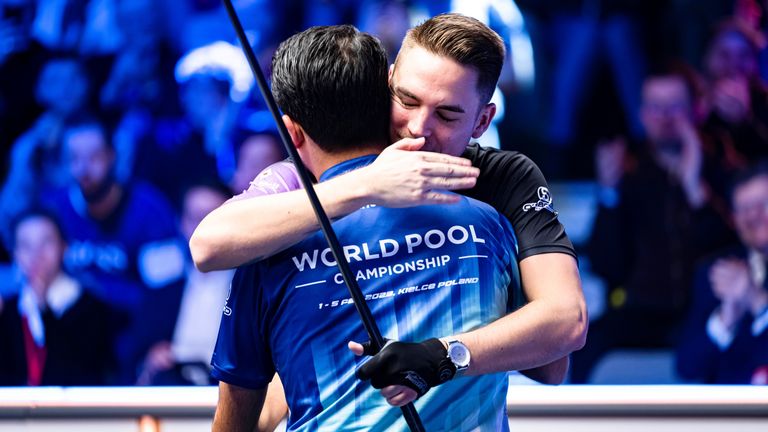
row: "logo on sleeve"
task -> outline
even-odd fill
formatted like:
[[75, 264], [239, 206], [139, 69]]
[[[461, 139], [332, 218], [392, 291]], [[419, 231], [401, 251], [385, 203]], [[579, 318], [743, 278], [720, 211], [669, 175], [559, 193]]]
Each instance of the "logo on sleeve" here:
[[232, 285], [230, 281], [230, 284], [226, 299], [225, 300], [225, 304], [223, 310], [223, 315], [227, 316], [231, 316], [232, 315], [232, 311], [231, 307], [229, 307], [228, 303], [231, 295], [232, 289]]
[[545, 209], [557, 215], [557, 213], [553, 207], [553, 199], [547, 187], [542, 186], [537, 189], [538, 201], [534, 203], [527, 203], [523, 205], [522, 209], [525, 213], [532, 209], [537, 212], [542, 211], [540, 210]]

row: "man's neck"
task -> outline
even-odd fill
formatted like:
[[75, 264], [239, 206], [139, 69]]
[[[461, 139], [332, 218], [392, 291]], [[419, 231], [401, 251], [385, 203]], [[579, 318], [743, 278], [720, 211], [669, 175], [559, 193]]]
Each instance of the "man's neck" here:
[[112, 213], [119, 203], [122, 197], [123, 191], [119, 185], [114, 183], [107, 194], [103, 198], [98, 201], [88, 203], [87, 206], [88, 212], [90, 216], [97, 220], [102, 220], [107, 218]]
[[371, 145], [347, 151], [331, 153], [324, 152], [316, 155], [311, 171], [318, 180], [324, 172], [330, 168], [340, 163], [359, 157], [370, 155], [378, 155], [383, 149], [383, 147], [378, 145]]

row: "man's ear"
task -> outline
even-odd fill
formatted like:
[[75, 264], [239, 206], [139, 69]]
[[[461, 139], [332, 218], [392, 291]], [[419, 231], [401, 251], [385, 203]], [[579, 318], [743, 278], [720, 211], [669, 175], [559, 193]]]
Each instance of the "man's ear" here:
[[391, 84], [392, 77], [394, 72], [395, 65], [394, 63], [390, 65], [388, 71], [388, 82]]
[[496, 111], [496, 107], [494, 103], [489, 103], [484, 107], [483, 107], [479, 115], [472, 133], [472, 138], [480, 138], [490, 125], [492, 120], [495, 115]]
[[306, 139], [305, 134], [302, 128], [299, 124], [294, 122], [288, 115], [282, 115], [282, 119], [291, 138], [293, 145], [298, 149], [302, 147], [306, 143]]

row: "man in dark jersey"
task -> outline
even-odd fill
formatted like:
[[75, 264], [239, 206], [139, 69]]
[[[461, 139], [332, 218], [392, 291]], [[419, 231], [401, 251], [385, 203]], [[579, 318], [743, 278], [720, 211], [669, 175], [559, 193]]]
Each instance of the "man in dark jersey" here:
[[[260, 411], [258, 400], [278, 370], [291, 411], [289, 430], [407, 430], [402, 414], [388, 404], [399, 398], [382, 396], [374, 389], [388, 385], [391, 379], [421, 396], [417, 406], [427, 430], [508, 430], [506, 411], [507, 369], [475, 370], [463, 339], [471, 339], [474, 330], [499, 320], [523, 302], [517, 268], [515, 236], [508, 221], [487, 204], [461, 196], [456, 203], [400, 208], [367, 205], [333, 223], [334, 228], [375, 318], [385, 336], [396, 341], [360, 368], [359, 376], [374, 385], [355, 379], [355, 367], [359, 362], [347, 348], [349, 340], [362, 340], [366, 334], [323, 236], [319, 231], [272, 257], [239, 268], [231, 285], [212, 362], [214, 377], [222, 381], [214, 430], [253, 429], [254, 414]], [[313, 27], [282, 42], [273, 59], [273, 88], [291, 137], [307, 167], [321, 182], [370, 164], [387, 144], [390, 95], [386, 82], [387, 56], [379, 40], [350, 26]], [[330, 74], [338, 81], [322, 79]], [[388, 364], [385, 372], [377, 364]]]
[[[439, 190], [471, 188], [467, 193], [488, 201], [511, 221], [518, 239], [520, 273], [528, 304], [485, 329], [476, 339], [481, 350], [489, 349], [488, 363], [503, 362], [507, 369], [525, 370], [527, 375], [544, 382], [561, 382], [564, 378], [568, 354], [584, 345], [587, 322], [586, 311], [573, 249], [552, 207], [552, 200], [541, 172], [527, 157], [515, 152], [495, 151], [467, 145], [471, 138], [481, 136], [495, 113], [495, 107], [487, 102], [499, 72], [480, 74], [483, 58], [466, 54], [482, 49], [498, 51], [488, 57], [503, 61], [503, 48], [488, 48], [489, 35], [499, 37], [484, 25], [473, 19], [451, 13], [432, 18], [409, 32], [395, 65], [391, 66], [389, 81], [393, 96], [391, 137], [402, 139], [388, 148], [370, 165], [318, 184], [317, 193], [327, 213], [333, 218], [348, 214], [366, 204], [395, 207], [454, 202], [458, 198]], [[303, 190], [273, 194], [291, 187], [280, 177], [270, 179], [270, 174], [279, 169], [272, 167], [266, 175], [260, 175], [249, 192], [227, 203], [207, 216], [197, 229], [190, 243], [195, 263], [204, 270], [232, 267], [272, 255], [305, 238], [319, 227]], [[474, 352], [475, 366], [480, 367]], [[463, 153], [469, 160], [457, 157]]]

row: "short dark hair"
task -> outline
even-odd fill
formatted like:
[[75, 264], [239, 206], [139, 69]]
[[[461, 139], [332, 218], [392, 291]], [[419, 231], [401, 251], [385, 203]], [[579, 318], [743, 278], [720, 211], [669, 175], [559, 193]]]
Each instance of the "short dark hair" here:
[[323, 150], [331, 153], [361, 146], [388, 142], [391, 99], [387, 83], [388, 66], [386, 53], [380, 41], [369, 34], [361, 32], [351, 25], [313, 27], [295, 35], [281, 43], [274, 55], [272, 65], [272, 87], [276, 101], [284, 113], [296, 121]]
[[503, 66], [505, 55], [505, 48], [503, 39], [493, 30], [477, 19], [456, 13], [446, 13], [431, 18], [408, 31], [403, 43], [400, 53], [413, 45], [417, 45], [437, 55], [447, 57], [463, 65], [473, 67], [478, 73], [477, 88], [482, 104], [488, 103], [493, 95]]
[[112, 140], [112, 128], [109, 123], [98, 116], [90, 113], [84, 112], [76, 115], [66, 121], [63, 127], [62, 135], [62, 144], [65, 138], [74, 130], [89, 128], [99, 129], [104, 138], [105, 144], [107, 148], [114, 151], [114, 144]]
[[755, 54], [765, 48], [766, 44], [765, 36], [758, 30], [753, 29], [742, 20], [729, 17], [717, 22], [712, 28], [706, 46], [708, 50], [711, 50], [717, 41], [724, 36], [733, 34], [739, 36], [748, 44]]
[[740, 170], [733, 174], [730, 184], [729, 192], [730, 202], [732, 207], [736, 190], [747, 183], [759, 177], [768, 177], [768, 159], [763, 158], [752, 164]]
[[673, 58], [665, 58], [651, 64], [644, 79], [646, 83], [651, 80], [670, 78], [679, 78], [683, 83], [688, 94], [689, 101], [692, 105], [703, 97], [706, 91], [702, 76], [691, 66], [687, 63], [681, 60]]
[[15, 249], [16, 245], [16, 237], [19, 226], [26, 221], [33, 218], [42, 218], [50, 221], [53, 225], [59, 237], [63, 243], [67, 243], [67, 238], [65, 234], [61, 223], [57, 215], [51, 210], [44, 207], [34, 206], [25, 209], [12, 218], [10, 225], [11, 230], [10, 243], [11, 250]]

